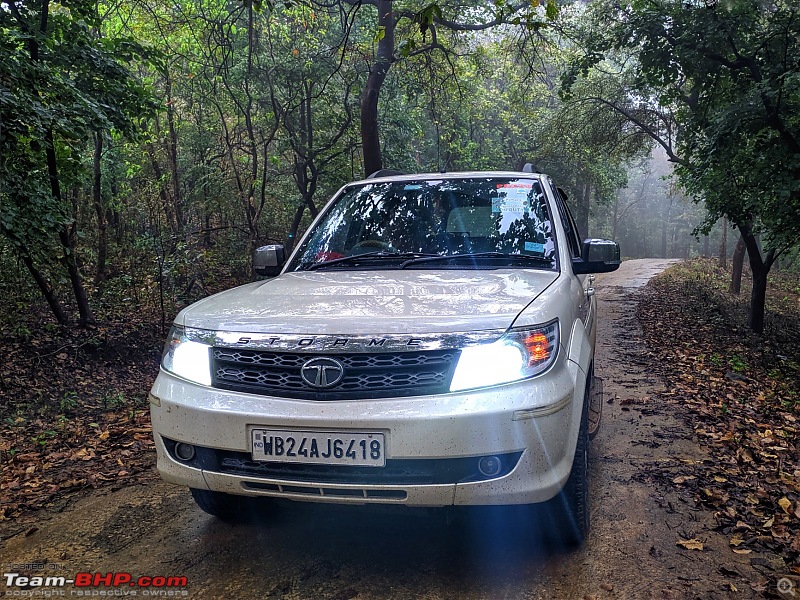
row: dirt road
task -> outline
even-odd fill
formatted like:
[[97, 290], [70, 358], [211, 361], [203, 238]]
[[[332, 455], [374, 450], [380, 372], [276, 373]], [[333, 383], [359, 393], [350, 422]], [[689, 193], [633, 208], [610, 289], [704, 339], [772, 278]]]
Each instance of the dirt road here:
[[[248, 524], [228, 525], [204, 515], [193, 504], [187, 491], [160, 483], [97, 492], [43, 518], [36, 526], [5, 540], [0, 551], [2, 571], [30, 575], [29, 564], [45, 564], [43, 575], [73, 575], [77, 572], [129, 572], [135, 575], [186, 576], [185, 598], [366, 599], [627, 598], [748, 598], [756, 595], [746, 581], [752, 570], [744, 558], [731, 553], [723, 537], [704, 531], [710, 516], [693, 510], [666, 491], [654, 488], [643, 475], [648, 467], [666, 460], [702, 460], [704, 454], [684, 436], [686, 427], [672, 417], [670, 407], [655, 401], [661, 383], [649, 374], [634, 316], [635, 289], [667, 265], [667, 261], [628, 261], [618, 272], [597, 277], [596, 286], [600, 302], [597, 371], [605, 380], [606, 400], [602, 431], [594, 441], [591, 456], [592, 531], [584, 547], [569, 554], [541, 547], [529, 523], [501, 521], [494, 511], [476, 511], [450, 523], [440, 513], [401, 513], [379, 510], [308, 505], [265, 506], [265, 515]], [[689, 539], [703, 532], [706, 551], [692, 551], [676, 546], [678, 539]], [[147, 590], [121, 587], [107, 590], [108, 594], [143, 596]], [[20, 598], [35, 591], [1, 586], [0, 591]]]

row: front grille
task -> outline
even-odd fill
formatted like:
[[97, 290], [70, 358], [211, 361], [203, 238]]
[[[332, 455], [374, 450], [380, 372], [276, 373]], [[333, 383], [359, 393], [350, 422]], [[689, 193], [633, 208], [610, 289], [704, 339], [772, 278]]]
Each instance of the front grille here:
[[[218, 388], [281, 397], [330, 400], [408, 396], [443, 393], [448, 390], [458, 351], [450, 350], [382, 353], [370, 354], [335, 354], [320, 355], [213, 347], [212, 352], [212, 385]], [[307, 361], [322, 356], [333, 358], [342, 364], [344, 372], [341, 381], [331, 388], [314, 388], [301, 378], [301, 369]]]

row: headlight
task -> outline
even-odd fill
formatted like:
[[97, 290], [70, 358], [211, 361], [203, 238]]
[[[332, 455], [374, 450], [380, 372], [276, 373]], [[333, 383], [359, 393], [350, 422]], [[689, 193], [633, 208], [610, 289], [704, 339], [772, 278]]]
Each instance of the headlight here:
[[210, 345], [194, 339], [190, 339], [185, 328], [174, 325], [170, 332], [170, 336], [166, 343], [162, 359], [162, 366], [165, 370], [183, 378], [202, 385], [211, 386], [210, 355]]
[[558, 322], [554, 321], [546, 325], [510, 330], [500, 339], [492, 343], [463, 348], [461, 352], [450, 387], [450, 391], [457, 391], [503, 384], [532, 377], [546, 371], [554, 361], [557, 355], [559, 334]]

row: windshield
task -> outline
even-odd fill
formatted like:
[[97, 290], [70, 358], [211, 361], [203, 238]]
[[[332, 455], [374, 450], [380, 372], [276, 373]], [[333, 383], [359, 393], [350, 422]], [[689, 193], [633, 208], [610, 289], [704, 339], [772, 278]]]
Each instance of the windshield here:
[[[506, 177], [476, 178], [379, 182], [348, 188], [315, 226], [299, 250], [288, 270], [315, 268], [387, 268], [390, 263], [417, 268], [464, 268], [463, 258], [495, 266], [505, 258], [508, 266], [551, 269], [556, 268], [556, 249], [552, 224], [542, 188], [538, 180]], [[454, 258], [438, 260], [408, 260], [415, 257], [441, 257]], [[539, 259], [522, 261], [514, 257], [529, 257]]]

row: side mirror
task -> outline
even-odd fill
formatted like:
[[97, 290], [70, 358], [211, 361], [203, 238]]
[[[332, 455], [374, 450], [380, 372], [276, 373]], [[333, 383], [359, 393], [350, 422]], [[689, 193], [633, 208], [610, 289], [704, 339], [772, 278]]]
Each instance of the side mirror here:
[[253, 258], [253, 268], [256, 274], [263, 276], [272, 277], [277, 276], [283, 268], [285, 261], [284, 245], [266, 245], [256, 249]]
[[610, 240], [596, 239], [587, 239], [583, 241], [581, 258], [572, 258], [573, 272], [576, 274], [587, 274], [609, 272], [616, 270], [620, 264], [620, 248], [618, 243]]

